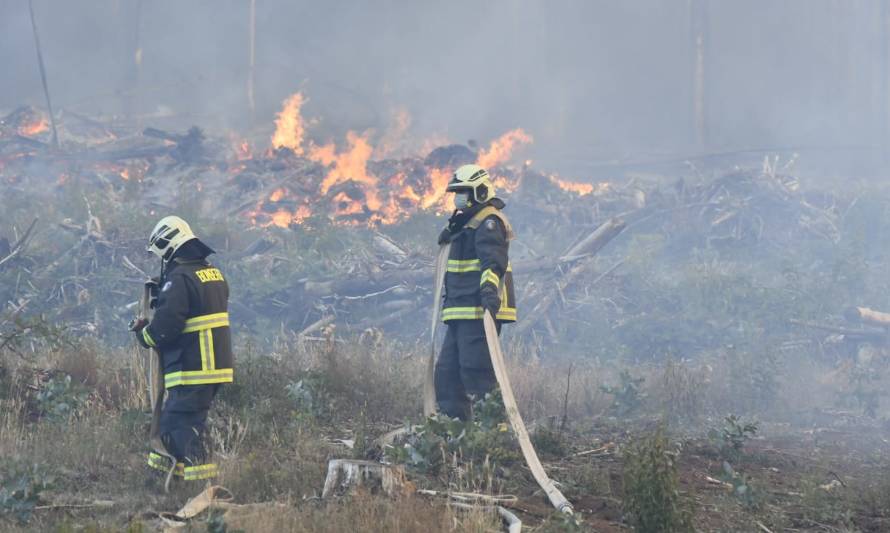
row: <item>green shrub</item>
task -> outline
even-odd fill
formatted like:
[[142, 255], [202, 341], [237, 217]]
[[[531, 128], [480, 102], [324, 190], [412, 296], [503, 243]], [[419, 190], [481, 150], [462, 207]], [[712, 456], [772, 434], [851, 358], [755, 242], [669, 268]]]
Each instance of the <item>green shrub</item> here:
[[520, 458], [514, 437], [507, 424], [501, 396], [499, 390], [485, 395], [484, 399], [475, 402], [471, 419], [464, 421], [441, 414], [427, 418], [425, 422], [408, 435], [402, 445], [387, 448], [385, 452], [387, 459], [393, 462], [406, 464], [418, 471], [435, 475], [441, 472], [446, 460], [455, 457], [469, 464], [476, 463], [486, 463], [490, 460], [500, 464], [509, 464]]
[[601, 385], [601, 390], [605, 393], [613, 396], [613, 402], [610, 408], [610, 412], [614, 415], [620, 417], [626, 416], [632, 414], [641, 408], [647, 395], [641, 391], [641, 386], [646, 379], [642, 377], [634, 378], [627, 369], [621, 371], [619, 378], [620, 382], [617, 386], [605, 385]]
[[741, 418], [733, 414], [724, 418], [724, 422], [721, 428], [711, 428], [708, 433], [709, 438], [717, 445], [721, 455], [725, 460], [735, 462], [741, 457], [745, 443], [757, 434], [758, 429], [758, 425], [756, 421], [745, 421]]
[[7, 460], [0, 464], [0, 516], [11, 515], [21, 523], [25, 523], [29, 520], [34, 509], [40, 499], [41, 493], [51, 488], [54, 480], [41, 465], [28, 464], [14, 460]]
[[752, 483], [751, 477], [734, 469], [728, 461], [723, 461], [723, 480], [732, 485], [732, 495], [745, 507], [751, 509], [759, 507], [762, 500], [762, 496]]
[[301, 417], [309, 416], [317, 418], [328, 414], [331, 410], [331, 400], [324, 385], [324, 381], [318, 376], [311, 374], [305, 378], [292, 382], [285, 387], [286, 393], [289, 399], [293, 402], [296, 416]]
[[71, 375], [64, 375], [56, 376], [42, 386], [36, 396], [40, 414], [43, 418], [53, 421], [67, 421], [84, 403], [88, 394], [85, 388], [78, 384], [72, 382]]
[[677, 452], [671, 449], [663, 427], [629, 449], [626, 458], [624, 469], [624, 505], [636, 530], [641, 533], [677, 533], [694, 531], [692, 524], [692, 506], [680, 493], [676, 462]]

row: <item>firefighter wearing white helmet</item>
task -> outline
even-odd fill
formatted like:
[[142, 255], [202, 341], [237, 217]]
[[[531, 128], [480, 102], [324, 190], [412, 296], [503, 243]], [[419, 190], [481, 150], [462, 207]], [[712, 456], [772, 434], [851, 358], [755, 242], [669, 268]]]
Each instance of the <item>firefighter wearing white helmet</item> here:
[[187, 242], [196, 238], [187, 222], [178, 216], [168, 216], [161, 219], [155, 226], [151, 233], [146, 250], [151, 252], [159, 257], [164, 261], [168, 261], [180, 246]]
[[[150, 323], [142, 319], [131, 327], [141, 345], [156, 349], [160, 354], [166, 392], [166, 397], [159, 423], [161, 439], [169, 455], [176, 458], [174, 473], [179, 479], [190, 480], [207, 479], [216, 475], [217, 465], [213, 463], [203, 438], [208, 411], [221, 384], [233, 382], [233, 356], [227, 308], [229, 289], [222, 272], [206, 259], [214, 251], [197, 238], [187, 223], [177, 216], [166, 216], [158, 222], [150, 235], [147, 250], [163, 260], [154, 315]], [[173, 466], [164, 456], [151, 452], [148, 459], [149, 466], [166, 473]]]
[[439, 238], [439, 244], [451, 243], [445, 280], [442, 317], [447, 326], [445, 340], [435, 367], [436, 400], [440, 411], [450, 416], [465, 419], [469, 414], [470, 402], [493, 390], [497, 383], [487, 346], [482, 318], [485, 310], [489, 310], [499, 326], [516, 321], [516, 312], [512, 270], [509, 260], [509, 241], [514, 237], [511, 225], [502, 211], [506, 204], [496, 196], [490, 174], [478, 164], [463, 165], [455, 171], [446, 191], [454, 193], [454, 211]]

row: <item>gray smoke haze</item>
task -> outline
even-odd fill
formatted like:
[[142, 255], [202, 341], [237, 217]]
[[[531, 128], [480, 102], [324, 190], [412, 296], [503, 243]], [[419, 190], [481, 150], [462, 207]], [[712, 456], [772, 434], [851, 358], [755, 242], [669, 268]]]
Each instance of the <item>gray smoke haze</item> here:
[[[304, 114], [322, 119], [312, 133], [321, 137], [338, 135], [347, 129], [385, 128], [394, 109], [405, 108], [413, 118], [411, 135], [445, 134], [455, 141], [490, 139], [512, 127], [522, 127], [536, 137], [528, 156], [557, 165], [627, 158], [646, 158], [762, 147], [877, 147], [887, 118], [881, 95], [886, 93], [886, 33], [882, 33], [880, 0], [737, 0], [720, 2], [652, 0], [543, 2], [510, 0], [431, 2], [385, 0], [374, 2], [296, 2], [256, 0], [256, 127], [268, 129], [283, 99], [300, 89], [310, 98]], [[53, 99], [57, 108], [104, 115], [173, 113], [178, 124], [248, 131], [247, 85], [249, 0], [94, 0], [90, 1], [34, 0]], [[0, 7], [1, 110], [24, 104], [44, 106], [26, 0], [3, 0]], [[694, 6], [704, 9], [706, 144], [697, 145], [694, 127]], [[135, 68], [135, 49], [142, 49], [141, 69]], [[854, 159], [879, 159], [875, 150]]]

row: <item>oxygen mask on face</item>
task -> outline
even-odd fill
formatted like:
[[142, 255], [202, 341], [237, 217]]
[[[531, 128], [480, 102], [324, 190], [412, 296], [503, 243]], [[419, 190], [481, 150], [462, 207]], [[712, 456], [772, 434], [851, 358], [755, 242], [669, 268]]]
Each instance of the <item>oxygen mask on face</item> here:
[[454, 196], [453, 201], [454, 207], [459, 210], [468, 208], [471, 205], [469, 192], [457, 192]]

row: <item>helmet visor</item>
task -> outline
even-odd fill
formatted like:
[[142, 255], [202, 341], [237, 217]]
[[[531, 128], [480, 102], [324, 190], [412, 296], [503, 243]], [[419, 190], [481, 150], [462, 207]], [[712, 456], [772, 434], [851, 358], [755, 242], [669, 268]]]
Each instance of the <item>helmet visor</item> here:
[[151, 251], [151, 248], [154, 247], [159, 250], [164, 250], [169, 246], [170, 242], [175, 236], [179, 234], [179, 229], [177, 228], [162, 237], [160, 233], [154, 236], [150, 241], [147, 247], [147, 251]]

